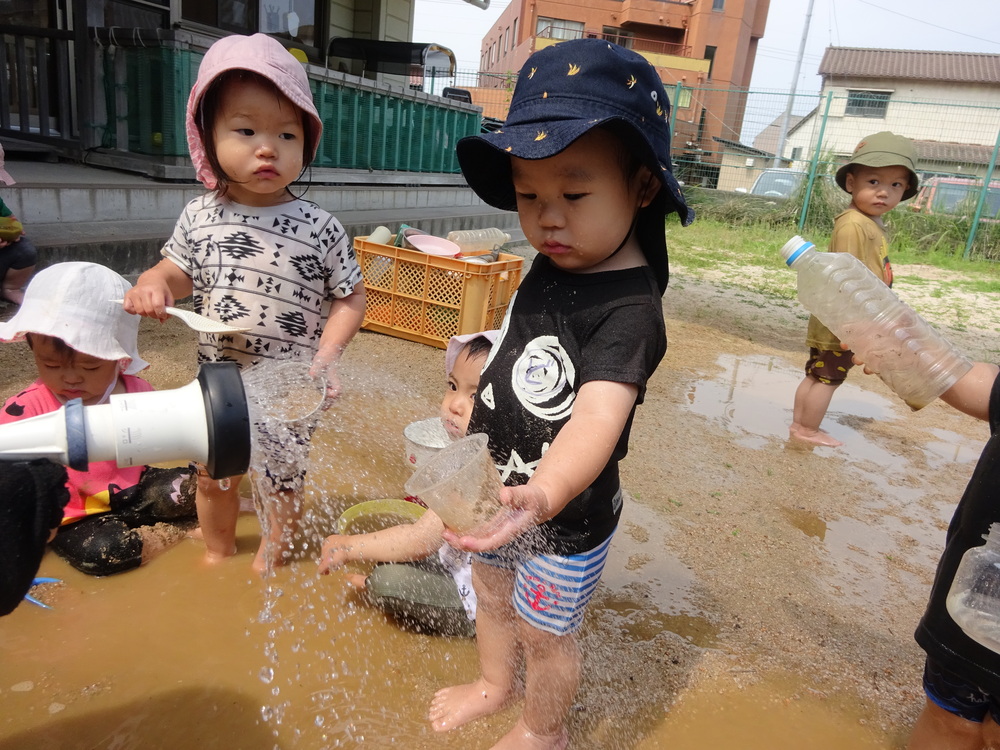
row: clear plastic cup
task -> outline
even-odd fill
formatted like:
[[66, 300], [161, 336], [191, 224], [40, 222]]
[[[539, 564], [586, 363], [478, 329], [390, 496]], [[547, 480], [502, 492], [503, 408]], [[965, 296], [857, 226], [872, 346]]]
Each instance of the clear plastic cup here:
[[476, 535], [483, 532], [505, 512], [499, 498], [502, 484], [488, 449], [488, 436], [478, 432], [455, 441], [437, 453], [403, 485], [406, 493], [417, 497], [439, 516], [447, 527], [457, 533]]
[[325, 378], [310, 375], [310, 365], [304, 362], [290, 361], [273, 361], [265, 360], [243, 371], [242, 376], [252, 418], [256, 421], [273, 420], [283, 423], [292, 423], [307, 419], [319, 410], [325, 398], [326, 386]]

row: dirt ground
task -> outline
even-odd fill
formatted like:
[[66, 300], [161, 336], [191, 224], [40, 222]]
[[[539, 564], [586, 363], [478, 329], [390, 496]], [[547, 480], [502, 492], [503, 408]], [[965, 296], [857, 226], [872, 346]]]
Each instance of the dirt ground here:
[[[987, 432], [984, 425], [936, 403], [914, 414], [876, 378], [855, 372], [834, 399], [826, 426], [846, 446], [805, 450], [786, 442], [792, 397], [804, 360], [805, 314], [797, 303], [777, 300], [718, 278], [703, 279], [676, 270], [664, 300], [670, 348], [637, 415], [622, 475], [629, 497], [601, 595], [595, 602], [584, 641], [588, 659], [580, 713], [572, 725], [575, 747], [712, 748], [735, 739], [745, 748], [786, 747], [775, 738], [788, 734], [796, 709], [809, 710], [790, 747], [827, 747], [847, 746], [835, 736], [850, 729], [853, 747], [900, 748], [921, 704], [922, 653], [911, 638], [927, 595], [949, 517], [969, 477]], [[344, 365], [349, 371], [403, 380], [425, 409], [440, 388], [441, 350], [363, 331], [351, 346]], [[195, 370], [191, 335], [173, 320], [163, 325], [143, 324], [140, 352], [153, 364], [147, 377], [156, 387], [176, 387], [190, 381]], [[962, 331], [947, 326], [948, 310], [934, 311], [920, 310], [971, 358], [991, 358], [997, 322], [964, 315]], [[600, 719], [615, 713], [610, 706], [637, 692], [647, 720], [632, 741], [612, 743]], [[0, 345], [0, 393], [10, 394], [31, 379], [24, 347]], [[783, 716], [770, 739], [760, 730], [766, 714]], [[969, 308], [1000, 309], [995, 295], [980, 295]], [[900, 279], [913, 269], [896, 268]], [[669, 714], [689, 721], [663, 721]]]

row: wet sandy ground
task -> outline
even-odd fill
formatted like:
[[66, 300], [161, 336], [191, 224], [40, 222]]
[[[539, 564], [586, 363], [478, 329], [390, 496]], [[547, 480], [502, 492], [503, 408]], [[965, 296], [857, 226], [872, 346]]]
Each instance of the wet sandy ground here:
[[[794, 307], [723, 287], [675, 277], [665, 301], [671, 347], [639, 410], [622, 476], [630, 495], [603, 583], [584, 628], [585, 678], [570, 725], [574, 748], [900, 748], [922, 701], [919, 679], [923, 656], [910, 635], [921, 613], [948, 520], [986, 436], [985, 426], [936, 404], [913, 414], [876, 379], [854, 374], [833, 400], [829, 430], [846, 448], [798, 451], [785, 443], [792, 393], [800, 377], [804, 321]], [[204, 568], [199, 543], [188, 539], [142, 569], [107, 579], [87, 578], [49, 554], [39, 573], [64, 581], [38, 593], [53, 609], [25, 604], [0, 621], [0, 748], [162, 747], [238, 748], [485, 748], [515, 721], [516, 708], [441, 737], [429, 730], [424, 715], [434, 689], [476, 675], [474, 643], [405, 632], [358, 602], [337, 577], [316, 577], [313, 557], [340, 510], [356, 500], [397, 496], [408, 473], [402, 461], [402, 426], [433, 413], [442, 385], [442, 351], [364, 332], [349, 349], [345, 401], [327, 415], [314, 444], [313, 488], [300, 560], [263, 582], [249, 571], [259, 529], [251, 513], [241, 519], [238, 557], [218, 567]], [[192, 338], [177, 322], [143, 327], [142, 353], [155, 364], [148, 377], [159, 388], [179, 387], [194, 377]], [[5, 395], [27, 381], [23, 349], [0, 346], [0, 384]]]

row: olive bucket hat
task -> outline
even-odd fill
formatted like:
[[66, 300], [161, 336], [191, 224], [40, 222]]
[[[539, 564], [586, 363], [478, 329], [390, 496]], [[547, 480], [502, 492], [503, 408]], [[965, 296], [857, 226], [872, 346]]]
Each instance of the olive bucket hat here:
[[510, 156], [526, 159], [544, 159], [557, 155], [595, 126], [611, 126], [664, 186], [651, 204], [639, 212], [636, 233], [662, 293], [669, 277], [663, 219], [666, 214], [676, 211], [685, 227], [695, 219], [671, 170], [669, 121], [670, 103], [656, 71], [640, 54], [600, 39], [580, 39], [557, 43], [532, 54], [520, 71], [504, 126], [498, 131], [462, 138], [457, 145], [458, 162], [470, 187], [485, 203], [504, 210], [517, 210], [511, 174]]
[[901, 199], [906, 200], [916, 195], [919, 187], [919, 180], [915, 170], [917, 158], [913, 142], [907, 138], [887, 131], [883, 131], [863, 138], [857, 145], [848, 163], [841, 167], [836, 174], [836, 182], [841, 189], [846, 191], [846, 178], [853, 165], [861, 165], [875, 168], [891, 166], [900, 166], [909, 170], [909, 184]]

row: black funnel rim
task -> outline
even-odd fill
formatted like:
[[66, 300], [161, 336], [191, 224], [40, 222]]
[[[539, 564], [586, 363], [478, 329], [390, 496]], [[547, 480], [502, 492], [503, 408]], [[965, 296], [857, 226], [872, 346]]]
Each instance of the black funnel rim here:
[[251, 453], [251, 429], [247, 400], [238, 364], [234, 362], [216, 362], [201, 364], [197, 377], [204, 397], [208, 435], [208, 459], [205, 469], [211, 478], [217, 479], [245, 474], [249, 468]]

